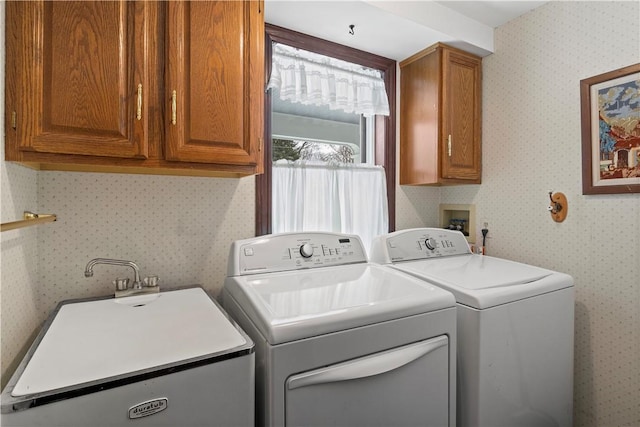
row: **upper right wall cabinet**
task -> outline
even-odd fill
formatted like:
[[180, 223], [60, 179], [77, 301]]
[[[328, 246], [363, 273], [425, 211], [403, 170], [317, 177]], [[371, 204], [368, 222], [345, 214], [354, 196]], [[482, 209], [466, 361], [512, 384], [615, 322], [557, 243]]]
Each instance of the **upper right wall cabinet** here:
[[481, 182], [481, 57], [438, 43], [414, 55], [400, 63], [401, 79], [400, 112], [400, 185], [438, 185], [477, 184]]

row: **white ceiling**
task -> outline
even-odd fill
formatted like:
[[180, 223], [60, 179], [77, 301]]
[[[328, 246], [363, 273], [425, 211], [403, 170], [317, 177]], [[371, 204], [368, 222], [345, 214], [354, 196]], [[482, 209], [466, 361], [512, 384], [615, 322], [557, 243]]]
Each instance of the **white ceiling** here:
[[[408, 1], [372, 0], [355, 1], [349, 0], [265, 0], [265, 16], [266, 22], [400, 61], [436, 42], [444, 42], [484, 57], [493, 52], [493, 29], [547, 2], [545, 1], [441, 1], [419, 0]], [[349, 34], [349, 27], [355, 24], [354, 35]]]
[[467, 1], [435, 1], [440, 4], [492, 28], [496, 28], [505, 23], [547, 2], [546, 1]]

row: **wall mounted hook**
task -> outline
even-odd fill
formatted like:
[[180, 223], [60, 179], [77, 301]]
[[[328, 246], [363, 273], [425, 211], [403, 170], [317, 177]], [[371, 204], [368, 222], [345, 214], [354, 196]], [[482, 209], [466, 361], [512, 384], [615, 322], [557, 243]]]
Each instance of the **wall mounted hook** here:
[[551, 190], [549, 193], [550, 204], [547, 208], [551, 215], [552, 219], [556, 222], [563, 222], [567, 216], [568, 210], [568, 203], [565, 195], [561, 192], [553, 193]]
[[350, 24], [349, 27], [349, 33], [350, 35], [354, 35], [355, 34], [354, 30], [355, 26], [354, 24]]

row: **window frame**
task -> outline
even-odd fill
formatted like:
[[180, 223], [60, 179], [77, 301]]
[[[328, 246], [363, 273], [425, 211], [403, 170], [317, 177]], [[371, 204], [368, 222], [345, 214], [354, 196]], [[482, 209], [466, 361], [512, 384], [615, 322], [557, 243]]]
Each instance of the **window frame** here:
[[[389, 232], [393, 232], [395, 228], [396, 160], [396, 61], [322, 39], [270, 24], [265, 24], [265, 68], [266, 86], [270, 77], [272, 49], [272, 42], [280, 43], [354, 63], [383, 72], [389, 104], [390, 116], [375, 116], [375, 151], [376, 165], [383, 166], [386, 176], [388, 210]], [[264, 170], [262, 174], [256, 176], [255, 195], [255, 230], [256, 236], [272, 233], [272, 167], [271, 116], [272, 112], [271, 91], [266, 91], [264, 99], [264, 135], [263, 140]]]

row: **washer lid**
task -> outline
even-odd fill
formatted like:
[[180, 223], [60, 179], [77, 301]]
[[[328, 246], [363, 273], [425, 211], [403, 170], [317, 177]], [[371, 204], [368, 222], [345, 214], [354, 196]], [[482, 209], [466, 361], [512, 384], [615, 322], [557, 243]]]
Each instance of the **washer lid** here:
[[388, 267], [365, 263], [313, 269], [227, 278], [225, 288], [247, 314], [270, 344], [277, 344], [427, 312], [456, 306], [452, 294], [408, 275], [400, 273]]
[[231, 350], [248, 343], [201, 287], [156, 294], [62, 304], [51, 321], [10, 395], [16, 397], [45, 392], [192, 359], [197, 357]]
[[426, 280], [453, 293], [459, 303], [475, 308], [482, 309], [506, 303], [572, 286], [574, 280], [568, 275], [529, 265], [493, 257], [469, 254], [449, 257], [398, 263], [393, 265], [398, 269]]

